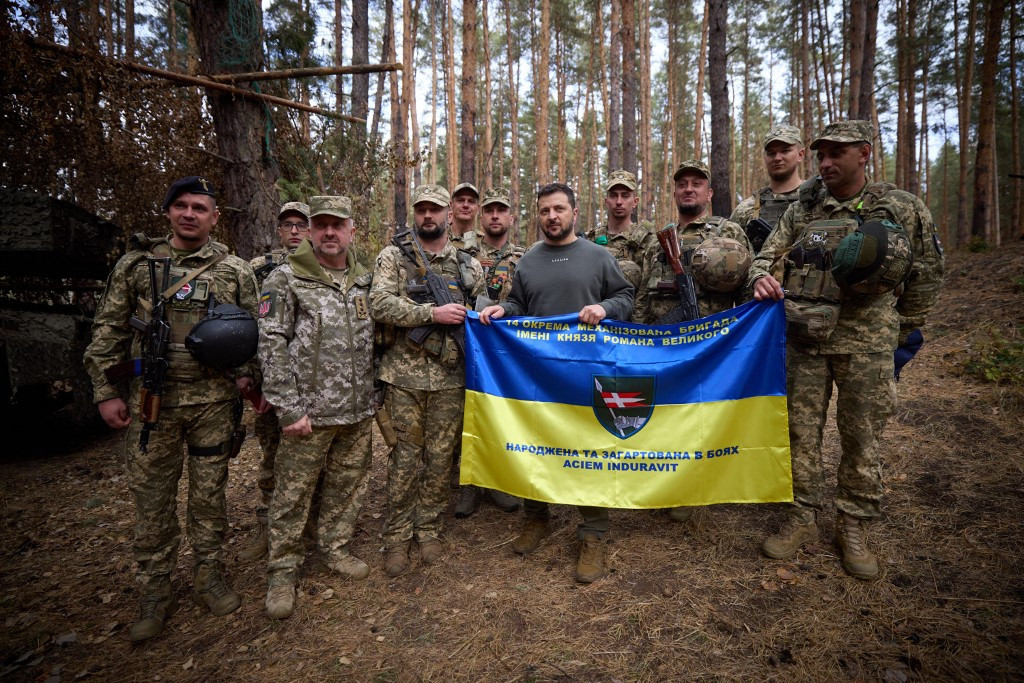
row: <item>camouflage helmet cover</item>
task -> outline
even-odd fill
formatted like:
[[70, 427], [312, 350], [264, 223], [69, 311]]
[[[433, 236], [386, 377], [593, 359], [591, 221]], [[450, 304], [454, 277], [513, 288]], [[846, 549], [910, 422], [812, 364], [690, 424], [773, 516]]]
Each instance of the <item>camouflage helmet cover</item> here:
[[727, 293], [735, 291], [745, 283], [752, 260], [749, 250], [737, 240], [723, 237], [712, 237], [698, 245], [694, 251], [692, 262], [692, 275], [695, 281], [708, 291], [719, 293]]

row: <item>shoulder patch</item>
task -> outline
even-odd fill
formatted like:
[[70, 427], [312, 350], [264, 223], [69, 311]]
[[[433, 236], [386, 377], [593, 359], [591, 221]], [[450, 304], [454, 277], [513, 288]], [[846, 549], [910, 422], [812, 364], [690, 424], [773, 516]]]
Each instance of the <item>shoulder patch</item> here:
[[274, 303], [276, 296], [274, 292], [263, 292], [260, 298], [258, 306], [258, 318], [264, 318], [273, 312]]

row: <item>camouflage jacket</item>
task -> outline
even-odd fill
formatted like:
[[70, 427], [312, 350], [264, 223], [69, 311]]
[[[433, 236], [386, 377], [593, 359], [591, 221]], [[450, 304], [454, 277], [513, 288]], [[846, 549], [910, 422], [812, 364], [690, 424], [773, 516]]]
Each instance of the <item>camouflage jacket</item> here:
[[501, 248], [495, 248], [487, 244], [482, 233], [477, 233], [475, 247], [466, 251], [479, 261], [483, 270], [485, 290], [482, 296], [478, 297], [476, 309], [481, 311], [483, 304], [499, 303], [505, 301], [511, 289], [513, 277], [517, 263], [526, 250], [507, 240]]
[[781, 282], [778, 267], [773, 273], [773, 261], [793, 244], [811, 221], [821, 219], [839, 219], [860, 216], [864, 219], [889, 219], [904, 227], [915, 251], [911, 275], [905, 284], [895, 291], [876, 296], [848, 295], [842, 300], [837, 327], [826, 342], [815, 345], [801, 345], [802, 349], [811, 353], [834, 354], [866, 353], [892, 351], [906, 334], [924, 324], [927, 315], [933, 307], [943, 278], [944, 262], [932, 216], [922, 201], [912, 194], [894, 189], [888, 191], [867, 206], [861, 206], [864, 189], [852, 198], [841, 201], [824, 192], [812, 203], [796, 202], [789, 207], [751, 266], [748, 285], [771, 272]]
[[295, 252], [284, 249], [275, 249], [250, 260], [249, 263], [253, 270], [259, 285], [262, 286], [269, 274], [277, 267], [284, 263], [288, 255]]
[[265, 397], [274, 407], [281, 425], [291, 425], [306, 415], [315, 427], [353, 424], [372, 415], [373, 371], [373, 323], [369, 314], [368, 301], [371, 273], [358, 262], [352, 253], [347, 254], [347, 275], [342, 283], [318, 264], [310, 241], [305, 241], [266, 280], [259, 307], [260, 325], [259, 357], [263, 368]]
[[[380, 365], [379, 380], [409, 389], [438, 390], [464, 387], [464, 361], [457, 353], [453, 342], [448, 335], [444, 335], [440, 353], [435, 354], [413, 346], [407, 341], [406, 332], [411, 328], [432, 324], [431, 309], [435, 306], [430, 303], [416, 303], [408, 294], [409, 281], [406, 276], [405, 259], [398, 247], [390, 245], [383, 249], [377, 257], [370, 294], [370, 309], [373, 319], [382, 326], [385, 350]], [[472, 258], [465, 278], [461, 271], [456, 249], [449, 241], [438, 255], [425, 250], [429, 268], [450, 282], [461, 284], [471, 301], [484, 292], [484, 276], [479, 262]]]
[[[752, 220], [755, 207], [755, 196], [751, 196], [743, 200], [733, 211], [728, 220], [738, 225], [745, 230], [750, 220]], [[768, 187], [759, 189], [757, 193], [763, 197], [769, 192], [772, 199], [793, 202], [798, 200], [799, 196], [799, 188], [786, 193], [772, 193]]]
[[[127, 359], [125, 350], [130, 342], [131, 357], [141, 356], [141, 337], [128, 324], [133, 315], [147, 320], [151, 293], [147, 256], [170, 256], [172, 260], [172, 285], [176, 274], [183, 274], [217, 259], [221, 260], [171, 296], [168, 302], [168, 320], [172, 327], [172, 341], [168, 355], [169, 367], [161, 403], [168, 407], [200, 404], [232, 399], [238, 396], [234, 378], [254, 375], [255, 363], [226, 373], [198, 364], [183, 346], [184, 336], [193, 324], [206, 315], [209, 295], [219, 303], [233, 303], [256, 315], [258, 289], [251, 268], [244, 260], [229, 254], [226, 246], [212, 240], [197, 250], [184, 255], [170, 248], [168, 238], [140, 241], [133, 237], [132, 249], [118, 261], [108, 279], [107, 286], [94, 318], [93, 337], [85, 353], [85, 365], [93, 384], [96, 403], [119, 397], [118, 388], [107, 381], [103, 371]], [[132, 397], [137, 395], [142, 379], [132, 381]]]
[[600, 244], [608, 250], [616, 260], [624, 275], [637, 292], [640, 288], [643, 254], [652, 244], [657, 246], [658, 242], [648, 222], [644, 221], [639, 225], [631, 225], [627, 230], [613, 235], [608, 233], [607, 224], [588, 230], [585, 235], [586, 240]]
[[[675, 287], [675, 276], [655, 235], [654, 242], [643, 252], [641, 286], [637, 291], [637, 301], [634, 313], [634, 322], [651, 324], [674, 308], [680, 302]], [[711, 217], [706, 213], [699, 218], [689, 223], [679, 231], [680, 240], [683, 251], [691, 250], [707, 239], [718, 236], [734, 239], [752, 252], [752, 248], [742, 228], [729, 220]], [[702, 317], [732, 308], [748, 298], [744, 289], [729, 293], [705, 292], [694, 282], [697, 292], [698, 306]]]
[[456, 249], [466, 251], [472, 254], [478, 247], [480, 243], [479, 234], [475, 231], [469, 231], [460, 235], [456, 235], [449, 229], [449, 243], [453, 245]]

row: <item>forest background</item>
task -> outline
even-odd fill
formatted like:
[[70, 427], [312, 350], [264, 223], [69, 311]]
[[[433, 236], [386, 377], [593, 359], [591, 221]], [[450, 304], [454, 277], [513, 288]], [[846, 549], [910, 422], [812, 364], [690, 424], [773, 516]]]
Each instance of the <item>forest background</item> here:
[[[610, 170], [626, 168], [641, 177], [639, 216], [662, 225], [674, 219], [671, 173], [682, 159], [703, 158], [713, 167], [714, 213], [723, 214], [767, 181], [761, 159], [762, 138], [774, 123], [797, 124], [808, 141], [831, 119], [871, 118], [877, 131], [870, 174], [922, 196], [933, 212], [945, 245], [982, 250], [1022, 236], [1022, 209], [1020, 87], [1016, 50], [1021, 31], [1018, 5], [1004, 0], [801, 0], [787, 4], [720, 0], [639, 3], [634, 0], [378, 0], [221, 0], [206, 2], [111, 0], [53, 0], [28, 3], [0, 1], [1, 88], [0, 124], [6, 149], [0, 163], [0, 184], [69, 200], [133, 232], [164, 233], [166, 225], [158, 210], [164, 188], [176, 177], [197, 173], [215, 180], [223, 215], [218, 237], [248, 257], [270, 247], [278, 203], [317, 194], [345, 194], [354, 197], [362, 251], [371, 259], [399, 218], [407, 217], [410, 188], [422, 182], [510, 187], [521, 216], [516, 241], [529, 243], [536, 237], [532, 191], [541, 183], [560, 180], [577, 189], [583, 226], [604, 222], [602, 181]], [[803, 173], [815, 172], [810, 152]]]

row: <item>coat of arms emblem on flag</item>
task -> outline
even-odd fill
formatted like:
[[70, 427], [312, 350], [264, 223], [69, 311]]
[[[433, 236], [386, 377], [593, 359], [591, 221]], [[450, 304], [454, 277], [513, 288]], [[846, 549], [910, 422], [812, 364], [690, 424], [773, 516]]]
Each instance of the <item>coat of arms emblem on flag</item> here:
[[606, 376], [594, 375], [593, 409], [598, 422], [610, 433], [620, 439], [627, 439], [641, 430], [651, 417], [654, 408], [655, 376]]

